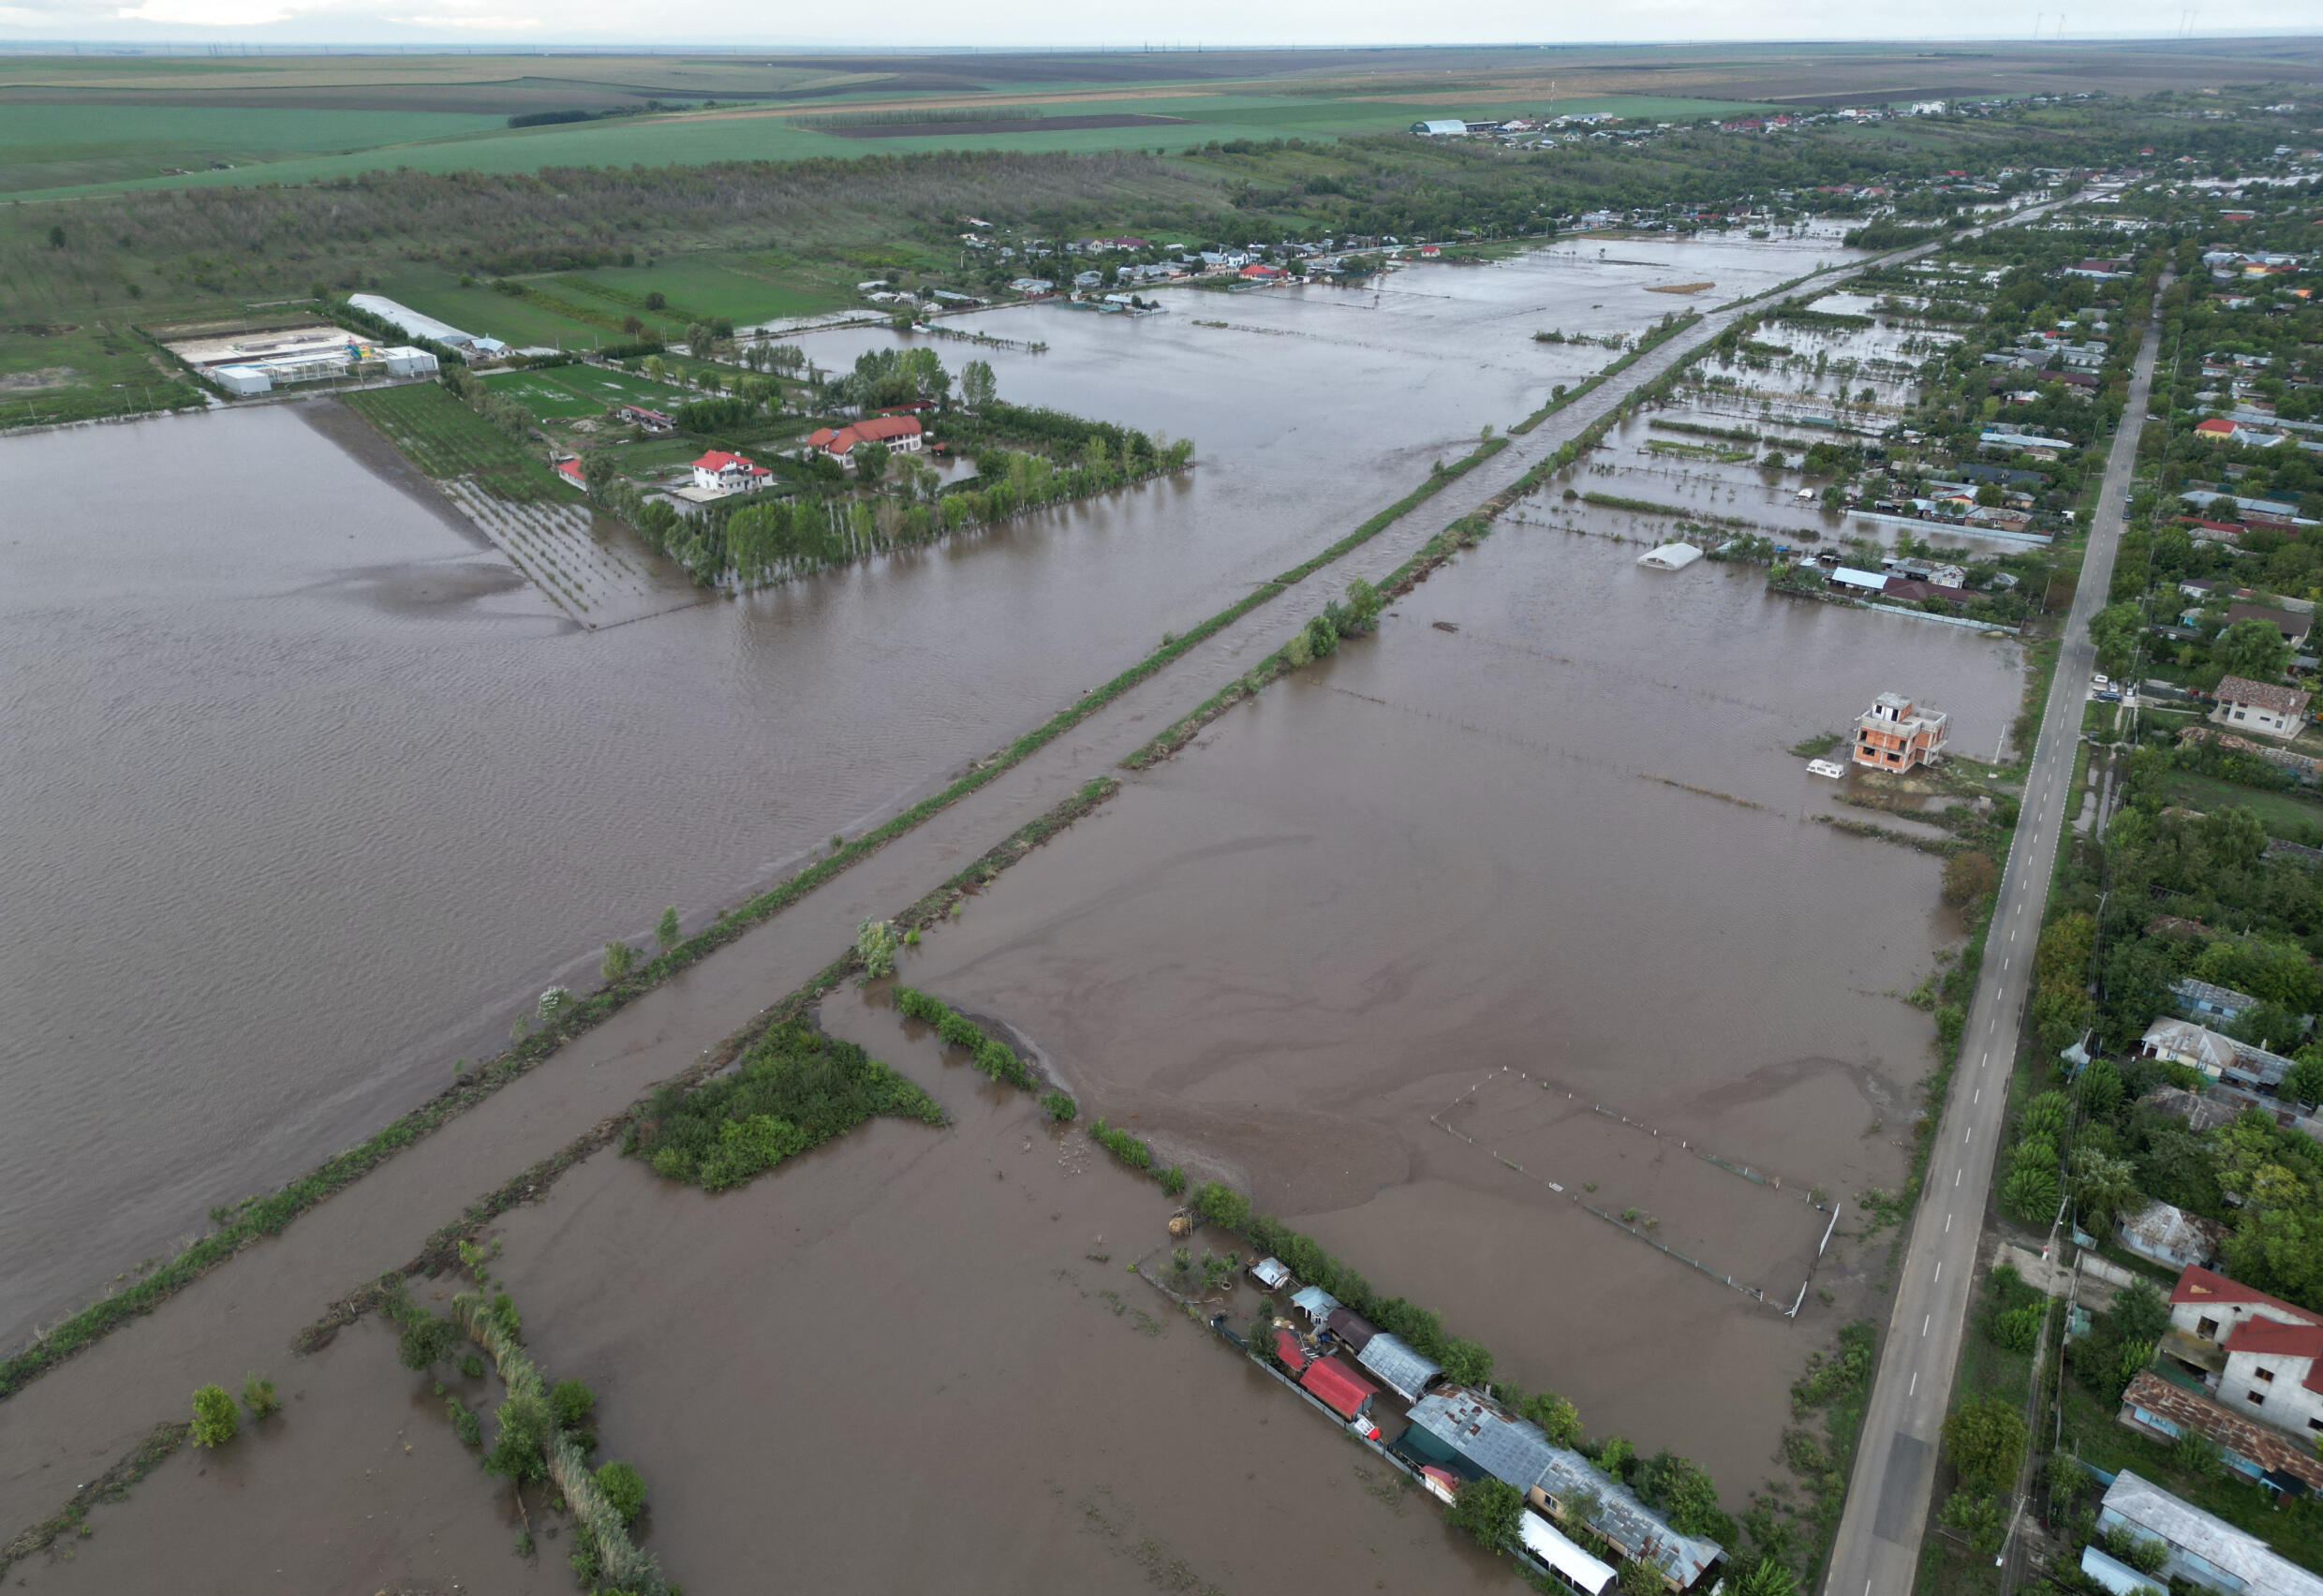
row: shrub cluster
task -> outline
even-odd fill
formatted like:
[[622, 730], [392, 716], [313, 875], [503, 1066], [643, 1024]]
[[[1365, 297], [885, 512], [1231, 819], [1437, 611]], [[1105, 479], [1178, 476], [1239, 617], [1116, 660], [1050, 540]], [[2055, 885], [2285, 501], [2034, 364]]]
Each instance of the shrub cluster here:
[[943, 1112], [921, 1088], [854, 1044], [829, 1038], [801, 1024], [777, 1026], [748, 1050], [736, 1071], [688, 1089], [673, 1085], [655, 1093], [625, 1138], [623, 1151], [648, 1159], [658, 1174], [713, 1191], [727, 1190], [872, 1117], [883, 1114], [940, 1125]]
[[905, 1016], [932, 1026], [944, 1042], [969, 1051], [974, 1066], [992, 1079], [1029, 1091], [1035, 1089], [1038, 1084], [1014, 1049], [1003, 1042], [986, 1035], [976, 1024], [940, 1001], [915, 988], [898, 986], [895, 991], [895, 1006]]

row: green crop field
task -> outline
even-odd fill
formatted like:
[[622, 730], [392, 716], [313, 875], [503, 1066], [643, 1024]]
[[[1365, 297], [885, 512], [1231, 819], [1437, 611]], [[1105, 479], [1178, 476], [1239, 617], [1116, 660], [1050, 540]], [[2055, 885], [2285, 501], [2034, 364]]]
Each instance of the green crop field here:
[[238, 170], [303, 155], [373, 151], [372, 164], [390, 164], [382, 151], [424, 140], [472, 134], [499, 126], [503, 119], [468, 113], [132, 105], [0, 104], [0, 193], [11, 194], [126, 180], [160, 178], [167, 169], [207, 170], [214, 160], [229, 163]]
[[481, 130], [380, 153], [294, 156], [251, 168], [55, 189], [58, 194], [262, 182], [312, 182], [395, 166], [428, 171], [527, 172], [553, 166], [694, 165], [723, 161], [843, 158], [957, 149], [1076, 153], [1132, 149], [1177, 151], [1209, 141], [1298, 137], [1315, 140], [1398, 131], [1427, 116], [1504, 116], [1525, 111], [1597, 111], [1655, 119], [1736, 114], [1754, 107], [1748, 101], [1665, 96], [1508, 97], [1503, 95], [1411, 102], [1261, 95], [1207, 94], [1026, 102], [1028, 109], [1060, 117], [1095, 114], [1166, 115], [1184, 119], [1180, 124], [979, 134], [972, 123], [931, 125], [926, 136], [845, 139], [793, 120], [844, 107], [846, 100], [818, 102], [816, 112], [736, 110], [517, 129]]
[[348, 394], [345, 401], [374, 424], [427, 475], [440, 479], [470, 477], [498, 497], [515, 502], [570, 501], [571, 490], [556, 480], [543, 461], [517, 446], [437, 383], [424, 382], [397, 387], [362, 391]]
[[542, 420], [567, 420], [599, 415], [616, 403], [632, 403], [670, 411], [689, 397], [684, 391], [627, 373], [588, 366], [574, 365], [491, 375], [482, 378], [489, 386], [510, 395]]
[[569, 284], [572, 292], [595, 299], [616, 315], [636, 314], [649, 322], [657, 319], [656, 313], [644, 309], [646, 294], [658, 291], [669, 303], [658, 319], [677, 332], [688, 319], [725, 318], [741, 326], [784, 317], [810, 315], [852, 305], [853, 293], [800, 288], [794, 273], [777, 276], [781, 268], [759, 256], [738, 252], [718, 252], [667, 259], [651, 266], [604, 267], [549, 280], [548, 286]]

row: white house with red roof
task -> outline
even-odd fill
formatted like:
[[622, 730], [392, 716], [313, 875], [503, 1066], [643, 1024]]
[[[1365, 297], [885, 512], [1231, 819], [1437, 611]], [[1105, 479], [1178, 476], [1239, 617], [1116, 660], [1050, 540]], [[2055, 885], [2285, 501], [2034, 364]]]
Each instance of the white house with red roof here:
[[724, 493], [739, 492], [765, 485], [772, 480], [771, 471], [738, 454], [721, 451], [709, 451], [692, 463], [693, 484], [697, 488]]
[[902, 414], [869, 417], [840, 429], [821, 428], [808, 435], [806, 444], [852, 469], [852, 451], [858, 443], [876, 442], [896, 451], [917, 452], [925, 447], [925, 428], [915, 415]]
[[584, 474], [578, 457], [557, 461], [552, 468], [561, 480], [576, 489], [586, 492], [586, 482]]
[[2219, 1405], [2305, 1440], [2323, 1435], [2323, 1314], [2301, 1308], [2203, 1267], [2184, 1269], [2169, 1298], [2173, 1331], [2162, 1345], [2163, 1355], [2182, 1368], [2198, 1374]]

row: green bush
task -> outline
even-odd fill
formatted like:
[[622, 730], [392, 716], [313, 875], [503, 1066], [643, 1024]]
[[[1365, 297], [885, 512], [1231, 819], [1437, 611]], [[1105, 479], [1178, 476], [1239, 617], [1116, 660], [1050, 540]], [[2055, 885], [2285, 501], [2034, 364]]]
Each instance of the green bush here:
[[1173, 1165], [1158, 1174], [1156, 1177], [1167, 1195], [1176, 1197], [1183, 1192], [1187, 1185], [1187, 1177], [1181, 1166]]
[[526, 1394], [509, 1396], [496, 1411], [496, 1430], [494, 1445], [481, 1461], [485, 1470], [521, 1485], [544, 1478], [547, 1472], [546, 1446], [555, 1431], [548, 1403], [538, 1396]]
[[579, 1380], [564, 1380], [556, 1382], [550, 1390], [549, 1401], [558, 1427], [569, 1430], [581, 1429], [588, 1424], [597, 1397], [592, 1389]]
[[625, 1141], [625, 1151], [645, 1158], [662, 1176], [719, 1190], [731, 1188], [880, 1114], [941, 1124], [943, 1112], [920, 1087], [854, 1045], [792, 1023], [773, 1028], [747, 1051], [737, 1070], [694, 1087], [666, 1086], [653, 1095]]
[[1040, 1101], [1043, 1107], [1052, 1120], [1060, 1123], [1070, 1122], [1077, 1116], [1077, 1105], [1071, 1096], [1060, 1090], [1052, 1090], [1042, 1097]]
[[1455, 1492], [1454, 1501], [1447, 1517], [1453, 1527], [1464, 1530], [1487, 1548], [1501, 1549], [1516, 1537], [1524, 1500], [1515, 1486], [1490, 1476], [1461, 1483]]
[[630, 1463], [616, 1460], [606, 1464], [596, 1470], [595, 1478], [599, 1490], [626, 1524], [633, 1523], [644, 1505], [646, 1489], [639, 1470]]
[[242, 1396], [243, 1404], [254, 1421], [263, 1420], [280, 1411], [282, 1404], [274, 1382], [253, 1371], [246, 1375]]
[[238, 1412], [233, 1398], [223, 1386], [213, 1383], [197, 1389], [192, 1397], [193, 1416], [190, 1438], [195, 1445], [213, 1448], [222, 1446], [235, 1437], [239, 1424]]
[[457, 1397], [447, 1397], [447, 1414], [458, 1438], [463, 1444], [472, 1449], [481, 1447], [481, 1426], [477, 1414], [466, 1407]]
[[1149, 1146], [1139, 1138], [1111, 1127], [1101, 1117], [1091, 1125], [1088, 1134], [1122, 1163], [1134, 1170], [1145, 1171], [1151, 1168], [1152, 1157]]
[[2038, 1304], [2029, 1304], [1993, 1316], [1992, 1323], [1994, 1339], [2005, 1350], [2020, 1353], [2032, 1352], [2036, 1344], [2045, 1315], [2045, 1309]]
[[416, 1308], [405, 1320], [398, 1337], [398, 1357], [404, 1367], [417, 1371], [424, 1371], [451, 1353], [463, 1338], [459, 1327], [450, 1320]]

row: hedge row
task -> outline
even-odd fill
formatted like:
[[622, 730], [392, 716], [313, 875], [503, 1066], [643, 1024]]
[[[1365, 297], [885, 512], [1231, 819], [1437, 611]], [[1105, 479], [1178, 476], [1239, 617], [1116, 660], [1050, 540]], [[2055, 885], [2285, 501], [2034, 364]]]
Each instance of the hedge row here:
[[944, 1043], [969, 1051], [975, 1067], [993, 1080], [1033, 1092], [1039, 1085], [1011, 1045], [988, 1035], [975, 1023], [940, 1001], [915, 988], [900, 985], [894, 990], [895, 1008], [908, 1017], [932, 1026]]

